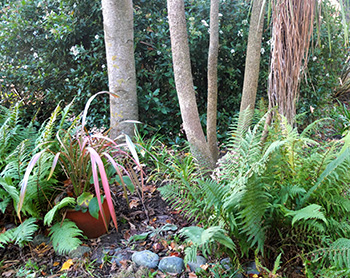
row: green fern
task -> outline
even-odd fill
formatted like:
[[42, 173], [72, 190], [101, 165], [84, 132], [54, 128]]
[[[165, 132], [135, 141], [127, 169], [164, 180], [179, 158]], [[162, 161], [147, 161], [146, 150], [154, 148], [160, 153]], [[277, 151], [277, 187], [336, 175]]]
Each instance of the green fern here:
[[78, 237], [83, 235], [81, 230], [79, 230], [76, 224], [66, 219], [61, 223], [57, 223], [50, 228], [50, 235], [52, 242], [54, 250], [59, 254], [66, 254], [71, 251], [77, 248], [82, 242]]
[[346, 148], [337, 158], [327, 165], [326, 169], [323, 171], [317, 180], [317, 182], [309, 189], [307, 193], [302, 199], [300, 203], [299, 207], [303, 206], [309, 199], [314, 192], [325, 182], [335, 182], [342, 178], [340, 177], [342, 176], [346, 177], [347, 175], [348, 168], [349, 164], [350, 152], [350, 148]]
[[14, 243], [20, 245], [18, 246], [22, 247], [33, 239], [33, 234], [37, 231], [38, 227], [39, 226], [34, 223], [37, 221], [35, 218], [30, 218], [26, 220], [23, 223], [17, 227], [0, 234], [0, 247], [4, 247], [4, 244]]
[[210, 244], [216, 242], [220, 243], [229, 249], [234, 253], [236, 252], [236, 248], [234, 243], [231, 238], [227, 236], [227, 232], [219, 226], [213, 226], [206, 229], [196, 226], [189, 227], [183, 228], [180, 232], [181, 235], [186, 237], [188, 242], [192, 244], [187, 251], [185, 249], [186, 256], [185, 261], [195, 261], [197, 253], [198, 248], [201, 248], [203, 255], [207, 257], [207, 254], [211, 254]]
[[286, 213], [286, 216], [293, 216], [292, 223], [293, 226], [294, 224], [294, 223], [301, 220], [305, 220], [313, 218], [321, 220], [327, 225], [328, 223], [323, 212], [321, 212], [322, 207], [320, 205], [314, 204], [310, 204], [312, 205], [308, 205], [308, 206], [296, 211], [288, 211], [290, 212]]
[[45, 215], [44, 220], [44, 225], [51, 225], [52, 222], [57, 211], [62, 208], [67, 206], [76, 204], [76, 200], [74, 198], [70, 197], [67, 197], [63, 199], [57, 204]]

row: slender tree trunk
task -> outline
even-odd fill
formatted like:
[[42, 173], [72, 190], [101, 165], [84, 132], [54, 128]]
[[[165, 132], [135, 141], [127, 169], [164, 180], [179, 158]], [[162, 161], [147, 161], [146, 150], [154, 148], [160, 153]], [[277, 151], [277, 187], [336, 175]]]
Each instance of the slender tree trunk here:
[[[264, 8], [265, 0], [253, 0], [252, 12], [251, 12], [249, 33], [248, 38], [247, 51], [246, 58], [244, 79], [242, 95], [240, 110], [240, 114], [243, 115], [243, 111], [249, 108], [253, 113], [255, 106], [259, 75], [260, 63], [261, 46], [263, 29], [264, 21]], [[246, 125], [250, 123], [249, 117], [247, 123], [241, 123]], [[241, 116], [240, 115], [240, 120], [242, 120]]]
[[296, 104], [299, 94], [300, 74], [304, 66], [306, 67], [311, 34], [313, 30], [313, 22], [316, 0], [291, 1], [283, 0], [274, 0], [273, 17], [273, 24], [271, 58], [271, 62], [269, 78], [269, 86], [268, 95], [270, 108], [276, 106], [280, 114], [286, 117], [289, 123], [293, 124], [294, 118], [296, 114]]
[[207, 139], [210, 152], [213, 159], [216, 162], [218, 158], [217, 133], [216, 134], [217, 118], [217, 96], [218, 92], [217, 87], [217, 67], [218, 61], [219, 39], [219, 0], [211, 0], [210, 17], [210, 40], [209, 44], [208, 65], [208, 92], [207, 115]]
[[136, 88], [136, 79], [134, 55], [134, 42], [133, 19], [133, 9], [132, 0], [102, 0], [103, 21], [104, 27], [106, 54], [108, 71], [109, 91], [119, 96], [118, 98], [114, 97], [110, 97], [110, 123], [111, 131], [110, 135], [113, 139], [120, 134], [124, 133], [130, 136], [134, 136], [134, 127], [132, 123], [123, 123], [123, 121], [130, 120], [138, 120], [138, 110]]
[[213, 168], [215, 163], [211, 156], [202, 127], [200, 123], [199, 115], [195, 95], [190, 62], [190, 54], [189, 49], [184, 6], [184, 0], [167, 0], [172, 53], [175, 82], [185, 132], [191, 148], [191, 152], [201, 165], [207, 168]]

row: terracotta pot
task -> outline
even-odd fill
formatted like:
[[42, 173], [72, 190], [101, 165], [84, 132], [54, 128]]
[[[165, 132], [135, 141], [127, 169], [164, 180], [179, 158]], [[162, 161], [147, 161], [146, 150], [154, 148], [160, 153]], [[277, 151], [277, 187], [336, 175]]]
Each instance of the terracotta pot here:
[[[86, 212], [72, 210], [68, 210], [70, 211], [67, 211], [66, 218], [70, 219], [71, 220], [77, 225], [79, 229], [83, 231], [84, 235], [88, 237], [89, 238], [96, 238], [106, 233], [107, 232], [104, 223], [100, 210], [99, 214], [99, 218], [97, 219], [92, 216], [91, 215], [88, 211]], [[107, 225], [110, 223], [111, 217], [108, 207], [107, 203], [105, 200], [102, 205], [106, 216], [107, 224]]]

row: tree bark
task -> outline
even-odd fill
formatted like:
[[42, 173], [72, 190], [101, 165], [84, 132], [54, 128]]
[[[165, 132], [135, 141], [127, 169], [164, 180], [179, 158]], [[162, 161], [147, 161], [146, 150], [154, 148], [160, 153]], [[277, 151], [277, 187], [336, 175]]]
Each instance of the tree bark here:
[[[245, 68], [243, 88], [240, 109], [240, 115], [248, 108], [253, 112], [255, 107], [256, 97], [258, 85], [259, 73], [260, 66], [261, 46], [263, 29], [264, 21], [264, 8], [265, 0], [253, 0], [252, 12], [251, 12], [249, 33], [248, 38], [247, 50]], [[241, 124], [250, 124], [250, 120], [248, 117], [248, 122]], [[241, 116], [240, 116], [240, 120], [242, 120]], [[252, 115], [254, 113], [249, 113]]]
[[219, 40], [219, 0], [211, 0], [210, 17], [210, 39], [209, 43], [208, 66], [208, 89], [207, 112], [207, 139], [210, 152], [213, 159], [216, 162], [218, 158], [217, 133], [216, 134], [217, 120], [217, 96], [218, 92], [217, 87], [217, 66], [218, 62]]
[[124, 133], [130, 136], [134, 136], [134, 125], [131, 123], [123, 123], [123, 121], [130, 120], [138, 120], [138, 109], [136, 87], [136, 78], [134, 52], [133, 8], [132, 0], [102, 0], [102, 8], [106, 53], [108, 73], [109, 91], [117, 95], [119, 97], [110, 97], [110, 124], [111, 130], [110, 134], [111, 138], [115, 138], [120, 134]]
[[195, 95], [191, 70], [189, 49], [184, 6], [184, 0], [168, 0], [167, 2], [172, 54], [175, 82], [184, 128], [193, 156], [197, 159], [201, 166], [211, 169], [215, 167], [215, 163], [211, 156], [202, 127], [200, 123], [199, 115]]

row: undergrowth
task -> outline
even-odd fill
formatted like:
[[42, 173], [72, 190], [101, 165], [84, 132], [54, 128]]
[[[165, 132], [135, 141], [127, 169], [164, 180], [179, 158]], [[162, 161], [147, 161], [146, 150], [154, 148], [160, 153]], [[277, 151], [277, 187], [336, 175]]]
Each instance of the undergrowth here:
[[[179, 210], [190, 219], [197, 220], [202, 229], [217, 229], [224, 232], [220, 240], [206, 235], [206, 242], [193, 241], [193, 236], [198, 235], [198, 228], [182, 230], [182, 235], [192, 241], [192, 249], [197, 248], [204, 254], [211, 254], [206, 244], [224, 240], [233, 240], [235, 247], [220, 243], [223, 251], [228, 246], [234, 260], [243, 256], [240, 260], [257, 258], [269, 269], [273, 269], [273, 263], [280, 255], [284, 273], [290, 268], [301, 266], [309, 278], [324, 272], [330, 278], [350, 271], [350, 247], [348, 243], [350, 234], [349, 213], [350, 209], [349, 190], [350, 175], [348, 171], [350, 164], [350, 133], [341, 141], [318, 142], [310, 137], [311, 131], [316, 128], [320, 121], [314, 122], [300, 133], [281, 116], [277, 116], [273, 124], [269, 129], [267, 138], [263, 138], [265, 119], [265, 115], [254, 126], [246, 127], [237, 124], [233, 125], [230, 139], [227, 145], [228, 153], [218, 162], [218, 166], [210, 178], [195, 171], [188, 173], [183, 169], [192, 169], [196, 164], [188, 154], [182, 156], [169, 154], [162, 156], [160, 164], [168, 177], [166, 184], [159, 189], [162, 195], [174, 208]], [[194, 252], [188, 252], [193, 258]]]

